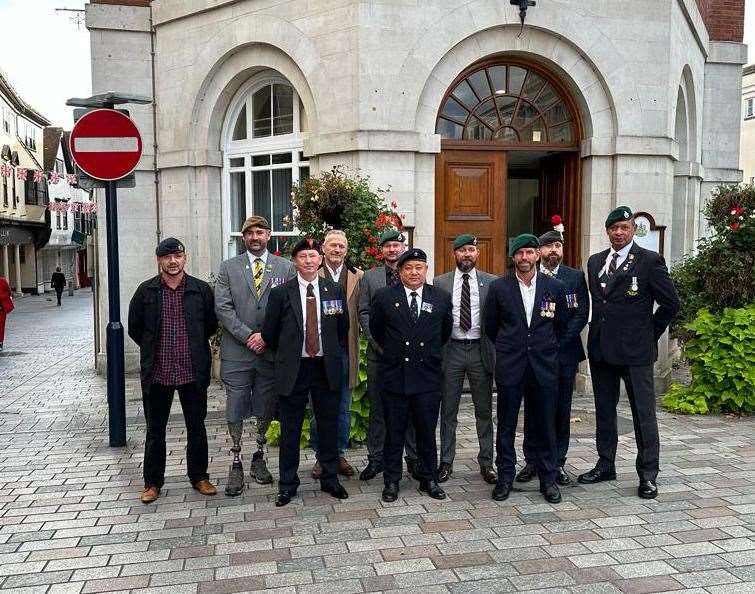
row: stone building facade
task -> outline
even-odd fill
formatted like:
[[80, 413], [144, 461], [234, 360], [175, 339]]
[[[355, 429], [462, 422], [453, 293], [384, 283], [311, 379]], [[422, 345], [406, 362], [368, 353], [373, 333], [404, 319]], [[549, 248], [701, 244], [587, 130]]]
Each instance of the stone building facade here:
[[[695, 238], [704, 233], [699, 213], [701, 203], [718, 183], [740, 181], [739, 146], [742, 65], [747, 55], [742, 42], [743, 0], [544, 1], [529, 9], [522, 27], [517, 8], [502, 0], [287, 0], [93, 0], [87, 7], [87, 25], [91, 33], [93, 92], [116, 90], [155, 97], [154, 106], [131, 106], [147, 147], [133, 189], [120, 191], [123, 310], [137, 283], [156, 272], [153, 251], [157, 238], [176, 234], [188, 244], [190, 273], [206, 279], [224, 258], [237, 253], [239, 221], [252, 212], [265, 213], [277, 222], [287, 213], [290, 185], [303, 177], [342, 164], [367, 174], [399, 204], [415, 244], [429, 251], [435, 273], [447, 269], [450, 237], [464, 229], [481, 237], [483, 266], [500, 274], [506, 265], [506, 241], [518, 231], [546, 229], [551, 214], [561, 214], [566, 223], [567, 261], [577, 266], [606, 245], [603, 218], [612, 207], [626, 203], [665, 229], [662, 251], [671, 263], [693, 248]], [[664, 341], [660, 375], [669, 363]]]
[[751, 64], [743, 69], [742, 88], [742, 122], [741, 141], [740, 166], [743, 172], [743, 177], [745, 182], [751, 184], [755, 184], [755, 64]]

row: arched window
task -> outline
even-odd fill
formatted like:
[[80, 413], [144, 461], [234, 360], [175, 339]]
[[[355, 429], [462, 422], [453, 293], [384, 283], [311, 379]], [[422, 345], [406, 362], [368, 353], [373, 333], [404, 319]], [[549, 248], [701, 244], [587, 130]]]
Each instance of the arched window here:
[[444, 139], [489, 142], [499, 142], [505, 144], [553, 144], [574, 145], [578, 140], [573, 116], [565, 99], [556, 86], [533, 69], [519, 64], [498, 64], [480, 67], [464, 76], [452, 89], [443, 102], [437, 119], [436, 130]]
[[240, 230], [245, 219], [252, 214], [266, 216], [272, 227], [273, 237], [268, 247], [271, 252], [281, 248], [289, 236], [295, 235], [295, 230], [285, 224], [285, 217], [291, 218], [291, 187], [309, 175], [309, 165], [303, 154], [302, 132], [306, 130], [306, 115], [296, 91], [288, 81], [275, 71], [266, 71], [256, 76], [240, 88], [230, 106], [223, 131], [224, 145], [223, 192], [225, 253], [228, 257], [243, 252], [244, 248]]

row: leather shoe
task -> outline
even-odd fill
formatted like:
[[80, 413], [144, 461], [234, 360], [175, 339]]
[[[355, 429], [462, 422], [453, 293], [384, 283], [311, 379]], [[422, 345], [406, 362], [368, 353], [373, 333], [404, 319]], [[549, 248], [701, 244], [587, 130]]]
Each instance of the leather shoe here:
[[437, 500], [442, 500], [446, 498], [446, 494], [444, 490], [438, 485], [436, 481], [432, 480], [430, 481], [421, 481], [418, 490], [421, 493], [427, 494], [430, 497]]
[[312, 468], [311, 475], [313, 479], [318, 480], [321, 478], [322, 474], [322, 468], [319, 462], [320, 461], [316, 461]]
[[554, 504], [562, 502], [562, 497], [560, 491], [558, 487], [555, 483], [551, 483], [551, 484], [541, 488], [541, 492], [547, 502]]
[[511, 489], [511, 483], [505, 482], [503, 483], [497, 483], [493, 490], [492, 495], [492, 499], [496, 501], [502, 501], [506, 500], [509, 496]]
[[349, 497], [348, 493], [345, 489], [340, 483], [336, 482], [337, 483], [330, 483], [321, 485], [321, 490], [325, 492], [338, 499], [346, 499]]
[[526, 483], [530, 481], [538, 475], [536, 469], [533, 464], [526, 463], [522, 470], [517, 474], [515, 478], [516, 482]]
[[480, 465], [480, 473], [484, 481], [489, 484], [495, 484], [497, 481], [497, 474], [495, 470], [494, 470], [492, 466], [486, 466]]
[[601, 470], [596, 467], [578, 477], [578, 482], [582, 484], [593, 484], [616, 479], [616, 475], [615, 471], [609, 471]]
[[200, 494], [207, 496], [213, 496], [217, 494], [217, 490], [215, 486], [207, 479], [203, 479], [192, 485]]
[[351, 477], [355, 474], [355, 470], [344, 457], [340, 457], [339, 459], [337, 473], [343, 476]]
[[417, 481], [421, 480], [417, 474], [417, 460], [410, 458], [406, 458], [407, 471], [410, 476]]
[[160, 489], [156, 487], [152, 486], [145, 486], [142, 492], [141, 497], [141, 502], [145, 504], [151, 503], [155, 501], [159, 497], [160, 493]]
[[571, 477], [569, 475], [565, 470], [564, 467], [559, 467], [557, 471], [556, 483], [561, 486], [570, 486], [572, 483]]
[[399, 487], [398, 483], [389, 483], [384, 486], [382, 493], [382, 500], [386, 502], [395, 502], [398, 497]]
[[361, 473], [359, 477], [360, 480], [365, 481], [370, 480], [374, 478], [379, 474], [383, 472], [382, 464], [376, 462], [370, 461]]
[[653, 481], [645, 480], [641, 480], [638, 489], [638, 497], [645, 499], [653, 499], [657, 497], [658, 493], [657, 487]]
[[438, 470], [438, 482], [441, 483], [445, 482], [449, 479], [453, 472], [453, 468], [452, 468], [451, 464], [445, 463], [441, 463]]
[[289, 504], [294, 496], [295, 496], [295, 492], [285, 491], [280, 491], [277, 495], [275, 502], [275, 507], [281, 507]]

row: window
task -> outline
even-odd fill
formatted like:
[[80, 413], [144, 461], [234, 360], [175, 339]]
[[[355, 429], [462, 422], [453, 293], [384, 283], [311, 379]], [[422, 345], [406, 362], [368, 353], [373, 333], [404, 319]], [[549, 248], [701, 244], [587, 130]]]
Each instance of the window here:
[[49, 202], [48, 197], [47, 186], [45, 182], [35, 182], [32, 180], [28, 179], [24, 182], [25, 198], [26, 204], [33, 205], [44, 206]]
[[8, 107], [0, 107], [0, 111], [2, 116], [2, 124], [3, 130], [6, 134], [10, 135], [12, 134], [11, 125], [11, 120], [13, 113]]
[[8, 178], [4, 177], [2, 177], [3, 191], [3, 208], [7, 208], [9, 204], [8, 197]]
[[745, 102], [745, 119], [749, 119], [755, 117], [755, 98], [748, 98]]

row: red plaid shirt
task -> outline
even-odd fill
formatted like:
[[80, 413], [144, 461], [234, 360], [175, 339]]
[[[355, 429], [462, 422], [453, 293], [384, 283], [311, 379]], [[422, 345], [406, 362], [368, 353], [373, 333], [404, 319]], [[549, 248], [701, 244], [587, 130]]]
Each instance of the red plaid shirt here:
[[154, 374], [153, 381], [161, 385], [176, 386], [190, 383], [194, 381], [194, 372], [191, 357], [191, 352], [186, 327], [184, 308], [185, 277], [175, 290], [170, 288], [162, 281], [161, 286], [161, 320], [158, 346], [155, 355]]

